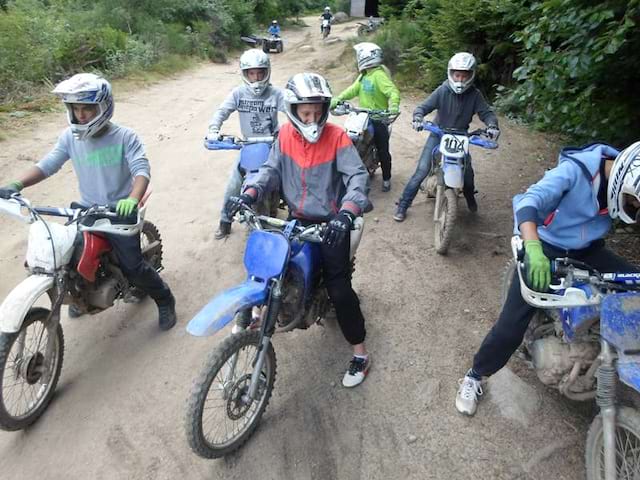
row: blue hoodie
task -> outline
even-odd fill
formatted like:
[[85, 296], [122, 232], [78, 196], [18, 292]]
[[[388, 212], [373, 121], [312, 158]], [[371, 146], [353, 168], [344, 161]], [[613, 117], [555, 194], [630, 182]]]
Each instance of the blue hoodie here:
[[601, 209], [598, 200], [598, 194], [601, 182], [607, 180], [601, 178], [600, 169], [603, 156], [614, 157], [620, 152], [613, 147], [603, 144], [592, 144], [582, 148], [565, 148], [560, 152], [558, 165], [545, 173], [544, 177], [522, 194], [516, 195], [513, 200], [513, 205], [515, 220], [515, 233], [519, 235], [519, 224], [528, 221], [534, 221], [538, 226], [537, 231], [541, 240], [563, 250], [587, 248], [592, 242], [602, 238], [607, 234], [611, 226], [611, 219], [606, 209]]

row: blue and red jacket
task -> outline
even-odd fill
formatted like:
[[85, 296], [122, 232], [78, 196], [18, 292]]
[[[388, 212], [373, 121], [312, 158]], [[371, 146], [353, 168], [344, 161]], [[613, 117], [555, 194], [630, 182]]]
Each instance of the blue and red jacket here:
[[259, 200], [267, 192], [280, 189], [292, 215], [296, 218], [318, 221], [325, 221], [333, 217], [341, 210], [347, 210], [357, 216], [363, 212], [368, 202], [367, 197], [369, 179], [368, 174], [353, 144], [341, 127], [327, 123], [317, 143], [308, 143], [291, 123], [286, 123], [281, 129], [267, 161], [245, 187], [257, 189]]

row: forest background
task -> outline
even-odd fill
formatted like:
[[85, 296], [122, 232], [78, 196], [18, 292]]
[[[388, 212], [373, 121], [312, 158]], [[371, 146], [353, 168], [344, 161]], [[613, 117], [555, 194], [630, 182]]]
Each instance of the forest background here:
[[[575, 142], [603, 140], [621, 147], [637, 139], [640, 122], [640, 96], [637, 70], [640, 63], [640, 0], [379, 0], [380, 15], [387, 18], [386, 26], [371, 40], [383, 46], [386, 62], [401, 85], [431, 91], [445, 79], [447, 60], [456, 51], [471, 51], [479, 61], [477, 84], [502, 112], [540, 129], [565, 135]], [[200, 58], [225, 63], [228, 53], [241, 46], [240, 35], [262, 31], [273, 18], [284, 24], [296, 22], [300, 15], [309, 12], [319, 13], [326, 4], [334, 11], [349, 11], [349, 0], [73, 0], [0, 0], [0, 111], [43, 108], [38, 95], [64, 77], [81, 71], [96, 70], [113, 79], [142, 71], [172, 72], [184, 68]]]

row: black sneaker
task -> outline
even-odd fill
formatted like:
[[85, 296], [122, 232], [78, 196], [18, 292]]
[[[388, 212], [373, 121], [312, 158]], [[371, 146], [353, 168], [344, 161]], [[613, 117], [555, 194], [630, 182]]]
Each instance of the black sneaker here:
[[157, 303], [158, 309], [158, 318], [159, 328], [164, 331], [171, 329], [176, 324], [177, 318], [175, 307], [175, 298], [171, 295], [170, 299], [162, 303]]
[[230, 235], [231, 229], [231, 224], [230, 222], [220, 221], [219, 226], [214, 235], [214, 239], [218, 240], [222, 239]]
[[398, 206], [394, 215], [393, 214], [393, 219], [398, 222], [401, 222], [405, 221], [407, 208], [401, 205], [398, 205]]
[[85, 312], [83, 311], [78, 307], [74, 304], [70, 304], [68, 308], [68, 314], [69, 318], [78, 318], [85, 314]]

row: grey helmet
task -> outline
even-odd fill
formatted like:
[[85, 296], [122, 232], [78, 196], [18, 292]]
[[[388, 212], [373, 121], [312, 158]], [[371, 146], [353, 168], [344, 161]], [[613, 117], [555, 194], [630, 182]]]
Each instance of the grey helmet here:
[[357, 43], [354, 47], [356, 54], [358, 69], [361, 72], [366, 69], [375, 67], [381, 65], [383, 60], [383, 51], [378, 45], [368, 42]]
[[[328, 118], [330, 105], [332, 94], [328, 83], [321, 75], [313, 73], [299, 73], [290, 78], [284, 90], [284, 96], [285, 110], [288, 117], [298, 132], [310, 143], [316, 143], [319, 139], [321, 135]], [[297, 106], [300, 104], [308, 104], [311, 103], [321, 104], [323, 108], [322, 116], [317, 123], [306, 124], [301, 121], [297, 114]]]
[[[457, 53], [449, 60], [447, 70], [449, 86], [454, 93], [459, 94], [463, 93], [470, 87], [474, 80], [476, 67], [476, 58], [470, 53], [464, 52]], [[452, 74], [453, 70], [466, 71], [470, 72], [469, 78], [463, 82], [454, 81]]]
[[624, 222], [630, 224], [638, 223], [639, 214], [638, 209], [628, 204], [627, 199], [634, 196], [636, 200], [640, 201], [640, 142], [636, 142], [628, 147], [618, 154], [612, 167], [609, 176], [607, 192], [607, 203], [609, 214], [612, 218], [619, 218]]
[[[114, 107], [111, 85], [107, 80], [92, 73], [81, 73], [59, 83], [52, 92], [62, 100], [67, 110], [67, 120], [73, 135], [76, 139], [81, 140], [92, 137], [108, 123], [113, 115]], [[85, 124], [78, 124], [72, 109], [73, 104], [88, 104], [97, 105], [98, 111], [94, 119]]]
[[[241, 56], [239, 62], [243, 80], [251, 90], [255, 96], [260, 96], [270, 84], [270, 76], [271, 70], [270, 61], [268, 55], [261, 50], [257, 49], [251, 49], [244, 52]], [[247, 75], [248, 69], [266, 69], [265, 77], [262, 80], [254, 82], [250, 82]]]

